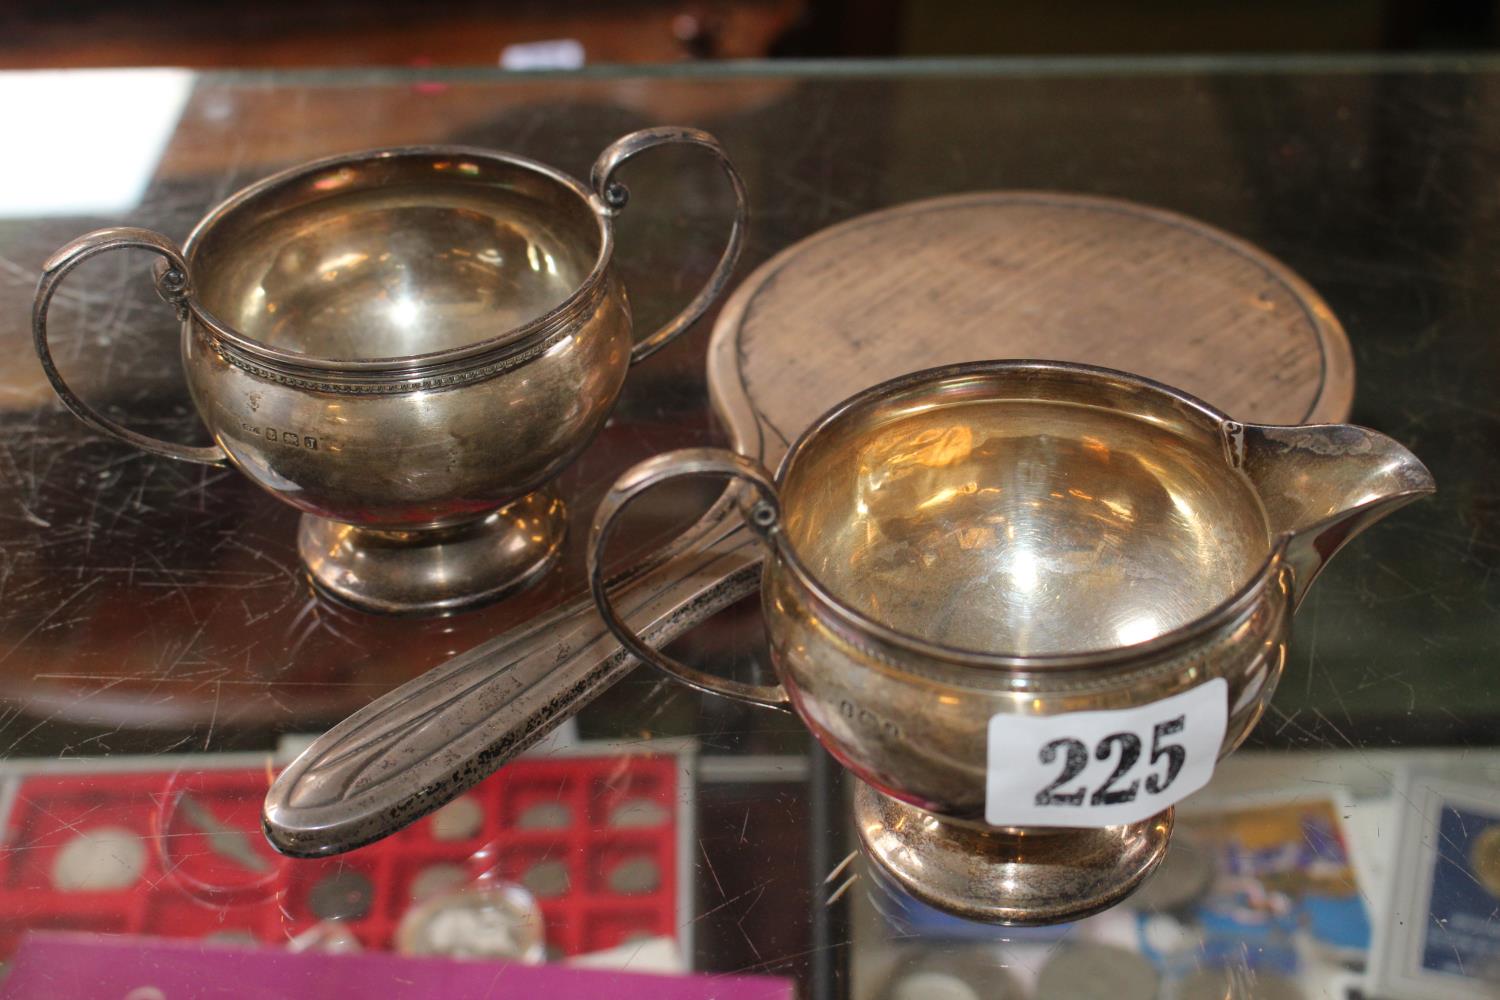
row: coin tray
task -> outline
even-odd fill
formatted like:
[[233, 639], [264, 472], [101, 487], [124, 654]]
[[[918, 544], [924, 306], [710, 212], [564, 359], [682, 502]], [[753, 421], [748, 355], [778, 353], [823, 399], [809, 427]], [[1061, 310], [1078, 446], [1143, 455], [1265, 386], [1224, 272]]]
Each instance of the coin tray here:
[[[681, 830], [692, 819], [683, 803], [682, 758], [676, 753], [620, 755], [555, 755], [518, 760], [465, 793], [481, 806], [482, 822], [476, 835], [454, 840], [437, 839], [431, 815], [384, 841], [329, 859], [297, 860], [275, 855], [258, 830], [259, 809], [272, 773], [264, 766], [213, 767], [213, 757], [183, 757], [181, 769], [167, 771], [172, 759], [150, 758], [150, 770], [82, 770], [48, 773], [7, 766], [4, 842], [0, 849], [0, 956], [9, 956], [26, 929], [71, 929], [203, 939], [207, 943], [259, 942], [284, 945], [320, 923], [312, 900], [330, 876], [345, 877], [343, 894], [331, 892], [322, 907], [368, 896], [367, 912], [346, 914], [340, 921], [368, 949], [392, 949], [395, 930], [411, 902], [414, 881], [431, 865], [459, 865], [472, 880], [501, 879], [562, 891], [537, 897], [546, 920], [548, 954], [557, 958], [606, 949], [643, 936], [672, 936], [687, 950], [688, 913], [680, 912], [684, 875]], [[124, 890], [64, 891], [54, 885], [53, 868], [66, 843], [101, 826], [125, 829], [143, 838], [145, 862], [135, 883]], [[206, 831], [183, 811], [183, 792], [233, 833]], [[610, 880], [617, 865], [635, 863], [632, 879]], [[650, 865], [656, 869], [653, 887], [632, 892], [615, 891], [621, 881], [632, 888], [651, 883]], [[249, 848], [265, 863], [239, 861]]]

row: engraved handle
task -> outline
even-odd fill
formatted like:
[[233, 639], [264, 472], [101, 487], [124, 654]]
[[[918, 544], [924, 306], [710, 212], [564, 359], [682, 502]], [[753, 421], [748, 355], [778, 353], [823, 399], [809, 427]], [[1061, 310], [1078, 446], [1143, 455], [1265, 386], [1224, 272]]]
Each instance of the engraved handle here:
[[652, 665], [696, 689], [768, 707], [783, 707], [791, 700], [782, 685], [754, 685], [715, 676], [696, 670], [653, 648], [618, 615], [602, 575], [603, 554], [618, 516], [632, 501], [656, 485], [673, 478], [707, 475], [741, 480], [753, 485], [757, 498], [744, 514], [748, 524], [760, 537], [769, 538], [777, 529], [779, 514], [774, 482], [761, 464], [736, 453], [720, 449], [694, 448], [670, 452], [645, 460], [625, 472], [612, 486], [597, 509], [587, 553], [590, 587], [601, 618], [624, 648], [637, 658]]
[[50, 303], [62, 280], [77, 266], [91, 257], [110, 250], [132, 248], [152, 250], [163, 258], [156, 270], [156, 284], [159, 295], [177, 308], [180, 319], [186, 320], [186, 302], [191, 291], [186, 263], [181, 252], [171, 240], [150, 230], [127, 227], [118, 227], [96, 231], [78, 238], [57, 251], [44, 265], [34, 301], [33, 328], [35, 349], [46, 376], [63, 403], [86, 425], [127, 442], [148, 452], [169, 458], [210, 465], [224, 465], [227, 456], [219, 446], [193, 446], [171, 443], [133, 431], [98, 413], [72, 392], [59, 373], [51, 356], [47, 336], [47, 319]]
[[[263, 826], [270, 843], [285, 854], [307, 857], [339, 853], [385, 837], [440, 806], [524, 751], [626, 674], [637, 662], [620, 648], [583, 597], [529, 626], [479, 645], [377, 699], [317, 739], [273, 782], [264, 802]], [[722, 499], [680, 540], [652, 561], [611, 581], [616, 598], [632, 625], [653, 642], [665, 642], [756, 589], [760, 552], [731, 505]]]
[[619, 167], [638, 154], [655, 146], [671, 143], [686, 143], [701, 146], [713, 152], [735, 193], [736, 207], [727, 243], [708, 282], [678, 315], [655, 332], [634, 344], [631, 355], [632, 364], [640, 362], [665, 346], [689, 328], [721, 294], [728, 281], [741, 253], [748, 214], [746, 190], [743, 181], [717, 139], [707, 132], [685, 127], [667, 126], [641, 130], [627, 135], [614, 142], [601, 153], [592, 168], [591, 181], [599, 202], [599, 210], [610, 216], [618, 214], [628, 202], [628, 189], [613, 178]]

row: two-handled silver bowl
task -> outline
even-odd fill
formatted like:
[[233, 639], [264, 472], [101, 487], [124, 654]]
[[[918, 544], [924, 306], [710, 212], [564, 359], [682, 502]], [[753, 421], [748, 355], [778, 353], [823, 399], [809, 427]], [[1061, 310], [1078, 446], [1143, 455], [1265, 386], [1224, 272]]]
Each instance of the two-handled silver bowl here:
[[[1282, 427], [1241, 424], [1182, 392], [1118, 371], [1055, 362], [995, 361], [928, 370], [876, 386], [835, 407], [793, 444], [775, 478], [756, 462], [728, 450], [690, 449], [648, 459], [621, 476], [599, 507], [589, 554], [592, 591], [606, 622], [628, 651], [701, 689], [769, 705], [791, 704], [821, 743], [857, 776], [855, 827], [874, 861], [913, 895], [953, 913], [1002, 923], [1046, 923], [1083, 916], [1120, 900], [1160, 862], [1171, 834], [1173, 801], [1207, 781], [1215, 761], [1241, 744], [1267, 705], [1284, 666], [1293, 611], [1325, 563], [1361, 529], [1434, 488], [1429, 471], [1399, 443], [1348, 424]], [[761, 586], [764, 619], [779, 685], [757, 686], [707, 676], [649, 647], [616, 615], [605, 587], [602, 552], [621, 508], [659, 482], [688, 474], [744, 479], [742, 514], [767, 548]]]
[[[199, 222], [182, 248], [148, 229], [118, 228], [89, 233], [59, 250], [45, 265], [32, 316], [36, 350], [58, 396], [87, 424], [160, 456], [210, 464], [232, 463], [261, 487], [303, 512], [298, 547], [312, 578], [322, 589], [365, 609], [394, 612], [438, 611], [492, 598], [534, 579], [552, 563], [566, 531], [566, 511], [549, 483], [591, 440], [615, 405], [628, 369], [687, 329], [723, 291], [741, 249], [747, 210], [743, 183], [716, 139], [698, 130], [663, 126], [626, 135], [599, 155], [587, 185], [542, 164], [509, 153], [429, 145], [326, 158], [273, 175], [231, 196]], [[47, 310], [62, 280], [87, 258], [121, 247], [157, 252], [156, 289], [178, 312], [187, 384], [215, 444], [193, 448], [139, 435], [94, 410], [69, 389], [53, 362], [47, 342]], [[626, 290], [614, 268], [614, 218], [628, 200], [615, 172], [638, 152], [667, 143], [687, 143], [711, 151], [732, 185], [737, 204], [726, 247], [706, 285], [674, 320], [635, 342]]]

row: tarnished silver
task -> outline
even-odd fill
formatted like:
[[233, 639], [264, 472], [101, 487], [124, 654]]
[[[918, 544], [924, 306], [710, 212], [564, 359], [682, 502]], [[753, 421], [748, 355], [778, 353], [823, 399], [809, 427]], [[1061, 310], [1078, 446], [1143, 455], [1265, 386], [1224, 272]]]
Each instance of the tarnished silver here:
[[[698, 688], [762, 704], [790, 702], [821, 743], [866, 785], [855, 795], [856, 828], [873, 858], [913, 896], [966, 918], [1020, 924], [1075, 919], [1119, 901], [1159, 864], [1171, 833], [1171, 809], [1137, 823], [1094, 830], [989, 827], [984, 823], [988, 727], [993, 716], [1055, 714], [1146, 705], [1219, 677], [1228, 682], [1228, 722], [1220, 755], [1237, 748], [1263, 713], [1283, 669], [1292, 613], [1330, 557], [1360, 530], [1435, 487], [1427, 469], [1400, 444], [1351, 424], [1281, 427], [1243, 424], [1177, 390], [1120, 371], [1052, 362], [994, 361], [927, 370], [878, 385], [837, 406], [794, 442], [775, 477], [750, 459], [727, 451], [693, 448], [647, 459], [622, 475], [598, 507], [589, 553], [591, 586], [603, 619], [630, 653]], [[599, 567], [614, 520], [631, 501], [667, 478], [732, 475], [748, 484], [738, 498], [744, 517], [768, 549], [760, 588], [769, 643], [781, 687], [754, 690], [692, 670], [653, 649], [618, 616]]]
[[[1036, 308], [1067, 301], [1080, 308], [1047, 313], [1046, 334], [1088, 357], [1132, 359], [1145, 374], [1187, 374], [1237, 416], [1265, 421], [1280, 413], [1305, 422], [1344, 419], [1352, 389], [1352, 363], [1337, 319], [1305, 283], [1263, 252], [1192, 220], [1125, 202], [1052, 192], [974, 192], [906, 204], [846, 221], [781, 251], [742, 283], [723, 307], [707, 352], [709, 393], [735, 451], [775, 468], [798, 433], [819, 417], [827, 403], [916, 368], [1002, 356], [1036, 336]], [[621, 648], [586, 597], [558, 608], [544, 619], [483, 644], [377, 698], [312, 743], [268, 789], [263, 818], [268, 839], [286, 854], [313, 855], [343, 852], [393, 832], [444, 803], [519, 754], [629, 671], [637, 661]], [[622, 619], [656, 647], [755, 589], [762, 554], [731, 493], [720, 500], [673, 546], [622, 570], [607, 582]], [[1213, 262], [1190, 281], [1168, 281], [1149, 267], [1099, 269], [1101, 239], [1112, 262], [1128, 247], [1158, 260]], [[1235, 364], [1225, 378], [1222, 350], [1203, 347], [1217, 336], [1231, 337]], [[1244, 312], [1209, 305], [1220, 300], [1277, 304]], [[1041, 247], [1045, 259], [1017, 268], [1023, 249]], [[1283, 361], [1257, 374], [1259, 359], [1273, 354]], [[1100, 336], [1099, 317], [1109, 316], [1112, 335]], [[1324, 369], [1333, 388], [1317, 390]], [[1129, 841], [1149, 842], [1151, 827]]]
[[[691, 325], [723, 291], [742, 248], [747, 209], [744, 185], [718, 141], [700, 130], [663, 126], [626, 135], [600, 153], [588, 186], [547, 166], [510, 154], [460, 147], [409, 147], [339, 156], [292, 168], [242, 190], [207, 214], [180, 250], [170, 239], [146, 230], [119, 227], [90, 233], [62, 248], [45, 264], [33, 311], [34, 343], [46, 375], [65, 404], [88, 425], [155, 454], [193, 462], [235, 465], [257, 484], [304, 512], [298, 547], [313, 579], [325, 590], [366, 609], [399, 612], [445, 609], [497, 596], [529, 581], [551, 564], [565, 532], [566, 512], [546, 484], [584, 448], [609, 416], [630, 365], [659, 350]], [[160, 254], [156, 289], [179, 312], [183, 362], [194, 401], [216, 444], [195, 448], [146, 437], [96, 412], [71, 391], [54, 365], [47, 342], [47, 311], [61, 280], [90, 256], [126, 247]], [[711, 152], [732, 186], [737, 205], [726, 246], [705, 287], [664, 327], [634, 342], [627, 293], [613, 267], [613, 219], [627, 203], [618, 168], [648, 148], [682, 142]]]
[[[389, 835], [439, 807], [539, 741], [636, 665], [599, 619], [586, 598], [560, 607], [523, 629], [510, 632], [467, 651], [373, 701], [319, 737], [275, 779], [264, 800], [263, 827], [269, 842], [284, 854], [307, 857], [341, 853]], [[663, 645], [712, 614], [756, 590], [762, 555], [732, 506], [722, 501], [672, 547], [613, 580], [616, 604], [639, 635]]]

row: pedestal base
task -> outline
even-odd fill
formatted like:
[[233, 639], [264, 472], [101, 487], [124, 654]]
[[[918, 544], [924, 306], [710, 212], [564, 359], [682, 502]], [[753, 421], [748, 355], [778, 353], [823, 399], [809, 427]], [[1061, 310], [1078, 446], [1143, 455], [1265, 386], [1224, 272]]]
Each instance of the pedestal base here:
[[1010, 925], [1044, 925], [1077, 919], [1105, 909], [1126, 897], [1156, 868], [1165, 854], [1173, 824], [1171, 809], [1138, 823], [1098, 829], [1032, 828], [1010, 831], [947, 820], [884, 795], [860, 781], [854, 793], [855, 826], [870, 857], [909, 894], [927, 904], [964, 919]]
[[370, 529], [304, 514], [299, 527], [299, 553], [314, 583], [325, 592], [362, 610], [394, 614], [415, 614], [448, 611], [496, 599], [536, 581], [554, 563], [566, 534], [567, 521], [564, 503], [550, 488], [544, 488], [475, 521], [444, 528], [394, 531]]

